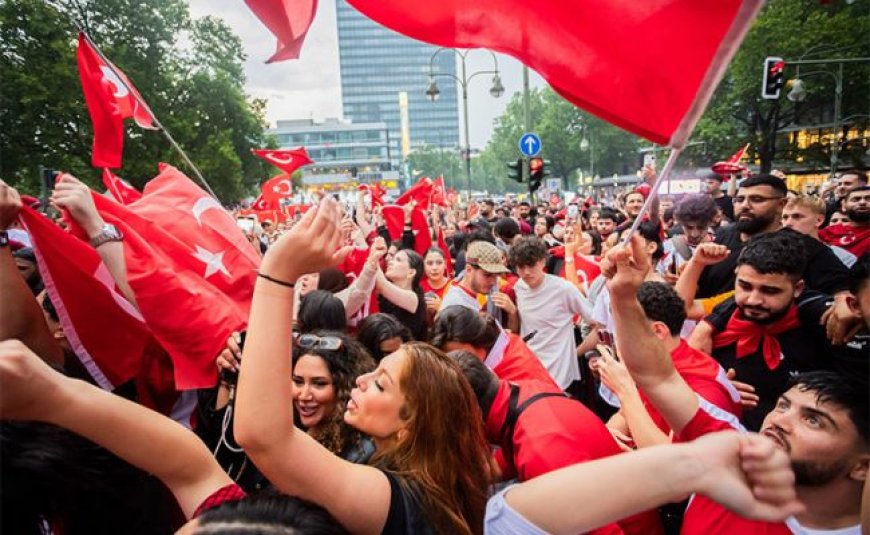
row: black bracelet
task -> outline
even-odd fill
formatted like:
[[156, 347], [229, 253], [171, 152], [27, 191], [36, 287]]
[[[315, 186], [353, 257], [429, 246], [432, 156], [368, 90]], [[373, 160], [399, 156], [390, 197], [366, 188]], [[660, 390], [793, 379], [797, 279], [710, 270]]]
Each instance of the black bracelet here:
[[257, 273], [257, 276], [264, 279], [276, 284], [286, 287], [291, 288], [295, 288], [295, 282], [287, 282], [276, 279], [262, 273]]

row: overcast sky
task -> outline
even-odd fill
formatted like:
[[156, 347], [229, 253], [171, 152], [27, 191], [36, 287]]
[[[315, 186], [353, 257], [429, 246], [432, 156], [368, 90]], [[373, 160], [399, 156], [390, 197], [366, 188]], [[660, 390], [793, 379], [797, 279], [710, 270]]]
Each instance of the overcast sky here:
[[[211, 15], [224, 19], [242, 41], [247, 57], [245, 65], [248, 94], [268, 99], [267, 118], [271, 124], [280, 119], [293, 119], [341, 117], [342, 112], [335, 5], [335, 0], [320, 0], [318, 13], [304, 43], [300, 59], [266, 65], [265, 61], [275, 51], [275, 39], [241, 0], [189, 0], [192, 17]], [[481, 76], [474, 79], [469, 87], [469, 104], [471, 145], [475, 148], [482, 148], [490, 138], [493, 120], [503, 112], [512, 94], [522, 88], [521, 64], [509, 56], [497, 55], [506, 92], [499, 100], [489, 96], [489, 77]], [[483, 50], [469, 54], [468, 65], [469, 73], [479, 69], [491, 69], [492, 57]], [[532, 73], [532, 87], [538, 87], [546, 85], [537, 74]], [[426, 79], [420, 79], [420, 92], [425, 91]], [[460, 102], [460, 122], [463, 120]]]

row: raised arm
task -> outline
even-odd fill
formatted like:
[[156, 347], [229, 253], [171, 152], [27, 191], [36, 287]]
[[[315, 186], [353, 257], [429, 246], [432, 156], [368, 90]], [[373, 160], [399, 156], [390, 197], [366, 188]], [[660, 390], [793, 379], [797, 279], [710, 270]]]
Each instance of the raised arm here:
[[675, 292], [683, 299], [688, 319], [699, 320], [705, 315], [704, 305], [699, 301], [695, 299], [699, 280], [705, 267], [716, 264], [724, 260], [730, 255], [730, 251], [726, 246], [710, 242], [701, 244], [696, 249], [690, 260], [686, 264], [675, 286]]
[[309, 210], [296, 226], [269, 248], [261, 265], [260, 277], [256, 283], [237, 390], [234, 436], [263, 474], [281, 491], [321, 505], [352, 532], [377, 534], [383, 529], [390, 503], [390, 486], [385, 474], [372, 467], [352, 464], [337, 457], [304, 432], [295, 428], [291, 390], [291, 328], [289, 319], [294, 297], [292, 285], [302, 274], [315, 272], [340, 262], [349, 252], [349, 247], [342, 247], [337, 205], [333, 199], [325, 198], [316, 209]]
[[[691, 443], [659, 446], [579, 464], [548, 473], [509, 489], [504, 497], [507, 504], [527, 520], [548, 533], [570, 535], [587, 531], [668, 502], [677, 501], [692, 493], [703, 494], [745, 517], [767, 521], [780, 521], [803, 510], [795, 495], [793, 474], [787, 455], [762, 436], [725, 432], [705, 436]], [[616, 492], [601, 491], [611, 481]], [[500, 535], [508, 530], [490, 529], [491, 534]], [[578, 507], [577, 504], [595, 504], [589, 507]]]
[[219, 489], [233, 483], [203, 443], [191, 432], [165, 416], [79, 380], [70, 379], [51, 369], [18, 340], [7, 340], [0, 343], [0, 419], [31, 420], [51, 423], [66, 428], [104, 447], [131, 464], [159, 478], [171, 491], [188, 519], [205, 499]]
[[[63, 352], [53, 338], [37, 302], [24, 279], [19, 273], [16, 263], [8, 246], [0, 247], [0, 293], [3, 297], [0, 301], [0, 339], [17, 338], [21, 340], [41, 357], [61, 367], [63, 366]], [[0, 231], [6, 231], [16, 219], [21, 207], [21, 201], [18, 192], [0, 179]]]
[[654, 334], [636, 296], [637, 292], [649, 268], [649, 261], [642, 249], [643, 245], [639, 236], [634, 235], [629, 246], [618, 246], [607, 254], [615, 272], [607, 284], [611, 295], [611, 304], [615, 328], [618, 352], [635, 382], [665, 419], [675, 433], [679, 433], [695, 414], [699, 406], [697, 397], [675, 369], [669, 353], [662, 343]]
[[[97, 235], [106, 224], [98, 212], [94, 204], [91, 189], [71, 175], [64, 173], [56, 185], [50, 201], [55, 208], [67, 210], [71, 217], [79, 224], [89, 237]], [[110, 241], [96, 247], [97, 251], [116, 283], [121, 292], [128, 301], [138, 308], [134, 293], [128, 283], [123, 244], [119, 241]]]

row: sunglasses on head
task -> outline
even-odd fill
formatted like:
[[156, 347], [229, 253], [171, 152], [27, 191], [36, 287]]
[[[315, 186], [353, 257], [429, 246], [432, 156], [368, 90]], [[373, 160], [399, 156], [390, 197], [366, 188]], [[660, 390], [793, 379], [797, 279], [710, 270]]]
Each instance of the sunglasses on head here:
[[325, 336], [321, 337], [313, 334], [302, 334], [294, 333], [294, 342], [296, 346], [302, 349], [321, 349], [333, 351], [341, 349], [343, 342], [340, 337], [330, 336]]

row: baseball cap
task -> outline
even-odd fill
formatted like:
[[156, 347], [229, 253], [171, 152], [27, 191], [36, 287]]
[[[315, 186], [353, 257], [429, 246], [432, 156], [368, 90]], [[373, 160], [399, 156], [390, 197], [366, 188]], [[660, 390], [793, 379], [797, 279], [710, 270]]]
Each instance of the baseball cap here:
[[470, 244], [466, 252], [466, 263], [472, 265], [489, 273], [494, 274], [508, 273], [509, 271], [504, 264], [502, 260], [502, 252], [494, 245], [484, 241], [475, 241]]

